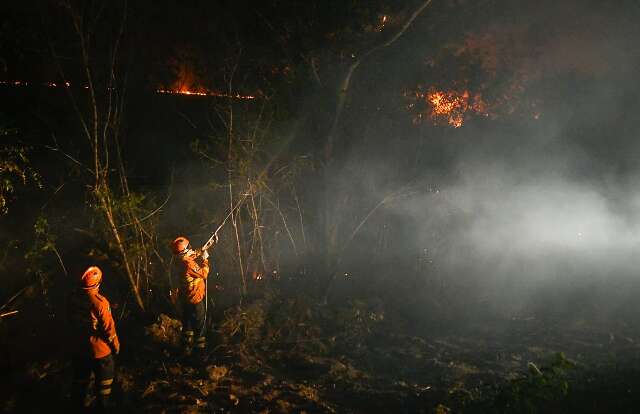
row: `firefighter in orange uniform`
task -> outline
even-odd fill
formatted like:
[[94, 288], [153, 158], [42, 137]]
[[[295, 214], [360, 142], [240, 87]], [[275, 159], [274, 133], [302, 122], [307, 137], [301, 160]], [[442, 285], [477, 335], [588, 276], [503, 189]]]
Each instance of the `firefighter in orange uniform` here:
[[94, 382], [98, 406], [103, 410], [107, 408], [109, 402], [115, 371], [115, 365], [113, 355], [119, 353], [120, 345], [108, 300], [98, 292], [102, 277], [102, 271], [96, 266], [91, 266], [83, 273], [79, 287], [71, 296], [69, 302], [70, 329], [72, 334], [73, 368], [73, 383], [72, 398], [75, 405], [80, 409], [87, 408], [92, 373], [95, 377]]
[[205, 327], [206, 315], [205, 300], [205, 285], [209, 272], [208, 251], [197, 251], [192, 248], [187, 237], [179, 236], [172, 243], [172, 251], [179, 259], [176, 263], [181, 280], [180, 290], [183, 307], [183, 344], [186, 355], [192, 352], [203, 358], [206, 346]]

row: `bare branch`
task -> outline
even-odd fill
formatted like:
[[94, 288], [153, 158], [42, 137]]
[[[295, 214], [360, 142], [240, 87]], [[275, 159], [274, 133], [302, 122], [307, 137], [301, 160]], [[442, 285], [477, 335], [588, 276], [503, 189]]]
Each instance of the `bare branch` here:
[[45, 148], [55, 152], [60, 152], [62, 155], [78, 165], [86, 169], [89, 173], [93, 175], [94, 171], [87, 167], [79, 161], [67, 153], [62, 150], [58, 147], [53, 147], [48, 145], [44, 145]]
[[263, 195], [264, 199], [277, 211], [283, 223], [283, 225], [291, 243], [294, 251], [294, 255], [298, 256], [298, 253], [296, 244], [292, 234], [290, 230], [285, 217], [282, 211], [279, 206], [274, 203], [270, 198], [265, 195]]
[[172, 195], [173, 175], [172, 173], [168, 194], [166, 198], [163, 203], [154, 210], [142, 218], [135, 218], [135, 221], [123, 225], [117, 226], [120, 228], [127, 227], [135, 224], [139, 224], [155, 215], [167, 204], [170, 199]]
[[331, 129], [327, 138], [327, 154], [330, 154], [338, 124], [346, 102], [346, 98], [350, 87], [352, 77], [355, 71], [364, 60], [376, 52], [386, 47], [390, 46], [403, 35], [408, 28], [412, 25], [414, 21], [432, 2], [432, 0], [427, 0], [413, 13], [403, 26], [392, 38], [385, 42], [374, 47], [359, 57], [350, 67], [340, 86], [338, 93], [338, 102], [335, 115]]
[[51, 246], [52, 249], [57, 258], [60, 265], [62, 269], [65, 274], [65, 276], [68, 276], [68, 272], [65, 266], [61, 256], [58, 250], [55, 246]]
[[8, 300], [5, 304], [0, 307], [0, 311], [4, 310], [7, 306], [8, 306], [16, 299], [24, 293], [30, 286], [29, 284], [21, 289]]

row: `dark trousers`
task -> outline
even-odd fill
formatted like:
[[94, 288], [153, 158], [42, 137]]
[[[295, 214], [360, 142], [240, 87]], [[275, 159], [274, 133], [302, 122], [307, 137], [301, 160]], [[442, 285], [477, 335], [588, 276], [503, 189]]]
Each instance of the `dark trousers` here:
[[73, 382], [72, 397], [75, 407], [81, 410], [89, 405], [89, 401], [92, 373], [94, 377], [94, 388], [98, 405], [102, 410], [107, 408], [110, 397], [115, 374], [115, 363], [112, 354], [103, 358], [97, 359], [86, 357], [74, 357], [72, 362], [73, 370]]
[[195, 304], [185, 301], [183, 305], [183, 325], [184, 345], [188, 348], [194, 347], [197, 351], [203, 351], [206, 345], [205, 334], [205, 305], [204, 300]]

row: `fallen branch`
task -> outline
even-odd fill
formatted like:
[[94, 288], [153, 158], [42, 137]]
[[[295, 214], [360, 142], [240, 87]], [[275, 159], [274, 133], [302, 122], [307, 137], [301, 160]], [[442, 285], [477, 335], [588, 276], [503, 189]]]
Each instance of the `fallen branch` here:
[[27, 290], [31, 285], [28, 285], [26, 286], [20, 290], [9, 299], [5, 304], [0, 307], [0, 311], [1, 311], [7, 307], [9, 305], [17, 298]]
[[20, 311], [16, 310], [14, 311], [8, 312], [0, 314], [0, 318], [4, 318], [2, 317], [13, 315], [18, 313]]

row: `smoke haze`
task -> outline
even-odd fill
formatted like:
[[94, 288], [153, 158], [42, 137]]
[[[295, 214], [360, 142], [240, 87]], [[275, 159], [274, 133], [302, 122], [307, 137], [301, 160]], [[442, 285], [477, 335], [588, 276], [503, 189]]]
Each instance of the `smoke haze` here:
[[[515, 102], [495, 117], [479, 118], [468, 117], [462, 128], [424, 126], [422, 135], [402, 130], [389, 114], [357, 124], [352, 117], [351, 131], [365, 131], [362, 147], [352, 150], [351, 165], [344, 187], [370, 201], [370, 206], [415, 178], [428, 182], [429, 191], [390, 203], [383, 208], [387, 219], [372, 225], [364, 239], [378, 237], [379, 227], [392, 223], [403, 223], [394, 228], [393, 242], [385, 254], [430, 263], [418, 269], [418, 277], [458, 286], [462, 295], [513, 313], [523, 311], [533, 302], [546, 303], [543, 296], [555, 290], [555, 304], [570, 304], [575, 293], [612, 310], [633, 297], [637, 283], [640, 214], [637, 157], [640, 148], [637, 142], [639, 96], [634, 74], [640, 63], [639, 56], [633, 45], [639, 37], [637, 25], [620, 9], [587, 8], [582, 2], [565, 2], [560, 5], [527, 6], [527, 22], [520, 21], [525, 11], [503, 7], [508, 11], [446, 46], [455, 57], [476, 58], [483, 73], [474, 82], [485, 95], [493, 94]], [[426, 74], [447, 73], [454, 77], [463, 72], [432, 50], [424, 64]], [[379, 58], [395, 76], [386, 75], [388, 79], [407, 78], [405, 66], [389, 61], [395, 54]], [[459, 86], [465, 79], [444, 79], [439, 75], [419, 82], [443, 88]], [[415, 54], [426, 35], [412, 34], [403, 43], [406, 55]], [[402, 171], [418, 170], [406, 180], [402, 183]], [[372, 142], [380, 142], [378, 155], [373, 155]], [[422, 161], [410, 158], [422, 150]], [[532, 106], [542, 115], [532, 118]], [[434, 289], [428, 283], [423, 289]]]

